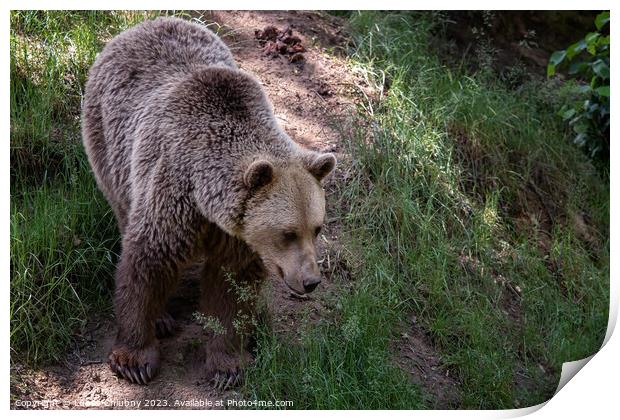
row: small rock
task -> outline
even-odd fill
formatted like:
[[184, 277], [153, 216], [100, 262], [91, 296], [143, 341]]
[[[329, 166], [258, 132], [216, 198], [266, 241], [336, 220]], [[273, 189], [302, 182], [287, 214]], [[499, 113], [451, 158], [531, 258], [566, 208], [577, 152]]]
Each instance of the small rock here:
[[332, 93], [327, 84], [323, 83], [322, 83], [318, 86], [317, 91], [317, 93], [322, 96], [331, 96]]
[[300, 44], [301, 43], [301, 39], [299, 37], [295, 36], [290, 36], [288, 35], [280, 38], [282, 42], [288, 45]]
[[288, 46], [284, 43], [283, 42], [278, 40], [277, 42], [276, 40], [276, 47], [277, 51], [281, 54], [286, 54], [287, 52]]
[[268, 41], [264, 46], [263, 49], [263, 53], [266, 55], [274, 57], [279, 55], [278, 48], [276, 42], [272, 41]]
[[268, 56], [275, 57], [279, 55], [288, 55], [290, 63], [301, 62], [306, 58], [301, 53], [306, 52], [305, 48], [301, 43], [301, 38], [293, 35], [293, 31], [290, 27], [280, 30], [274, 26], [267, 26], [261, 30], [255, 30], [255, 38], [258, 39], [263, 47], [263, 53]]
[[278, 37], [280, 33], [278, 29], [274, 26], [267, 26], [262, 30], [255, 30], [255, 38], [260, 40], [267, 41], [273, 41], [275, 42]]
[[301, 53], [294, 53], [289, 59], [290, 62], [292, 63], [299, 62], [305, 60], [305, 58], [303, 54]]
[[288, 49], [289, 54], [293, 53], [304, 52], [306, 51], [304, 46], [300, 44], [295, 44], [291, 46]]

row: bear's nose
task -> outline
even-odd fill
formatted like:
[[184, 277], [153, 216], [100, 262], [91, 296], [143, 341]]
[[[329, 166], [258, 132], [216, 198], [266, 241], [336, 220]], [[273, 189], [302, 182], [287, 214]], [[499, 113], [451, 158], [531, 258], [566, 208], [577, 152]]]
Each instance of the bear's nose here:
[[311, 278], [304, 280], [303, 284], [305, 292], [308, 293], [312, 292], [321, 282], [321, 278], [319, 277], [311, 277]]

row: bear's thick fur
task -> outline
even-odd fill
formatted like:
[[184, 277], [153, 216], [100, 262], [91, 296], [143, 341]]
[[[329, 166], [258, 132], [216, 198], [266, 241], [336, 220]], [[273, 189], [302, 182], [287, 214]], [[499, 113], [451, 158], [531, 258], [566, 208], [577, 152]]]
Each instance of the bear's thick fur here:
[[233, 328], [233, 319], [243, 308], [225, 280], [226, 273], [256, 288], [267, 275], [280, 279], [299, 295], [311, 291], [321, 281], [316, 259], [315, 242], [325, 214], [325, 196], [320, 181], [335, 168], [335, 156], [302, 149], [280, 129], [258, 80], [238, 69], [227, 47], [210, 30], [177, 18], [158, 18], [127, 30], [110, 41], [94, 62], [88, 77], [82, 115], [83, 142], [98, 184], [114, 211], [122, 238], [122, 253], [116, 272], [115, 310], [119, 331], [108, 361], [114, 372], [135, 383], [147, 383], [159, 370], [158, 338], [173, 332], [175, 322], [164, 310], [168, 296], [175, 288], [181, 271], [196, 260], [205, 260], [201, 296], [201, 312], [217, 317], [226, 329], [226, 336], [214, 339], [205, 355], [207, 375], [234, 373], [249, 354], [238, 348], [240, 340]]

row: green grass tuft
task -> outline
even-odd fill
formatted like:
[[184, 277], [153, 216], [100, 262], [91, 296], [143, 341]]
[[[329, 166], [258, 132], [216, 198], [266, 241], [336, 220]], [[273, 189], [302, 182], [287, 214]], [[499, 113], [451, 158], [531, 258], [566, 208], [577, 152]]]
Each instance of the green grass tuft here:
[[107, 202], [101, 196], [89, 172], [83, 171], [82, 177], [21, 193], [19, 200], [13, 200], [11, 207], [11, 348], [19, 360], [34, 362], [56, 360], [64, 355], [63, 351], [92, 308], [105, 308], [109, 306], [111, 274], [116, 258], [116, 228]]

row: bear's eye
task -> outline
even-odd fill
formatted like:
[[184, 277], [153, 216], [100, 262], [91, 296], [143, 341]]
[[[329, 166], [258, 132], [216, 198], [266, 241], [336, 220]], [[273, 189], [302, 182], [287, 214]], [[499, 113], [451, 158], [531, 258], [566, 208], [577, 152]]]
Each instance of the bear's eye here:
[[297, 235], [296, 232], [292, 231], [286, 231], [283, 233], [283, 237], [286, 242], [292, 242], [296, 240], [297, 239]]
[[315, 228], [315, 233], [314, 231], [315, 237], [319, 237], [318, 236], [321, 231], [321, 226], [319, 226]]

